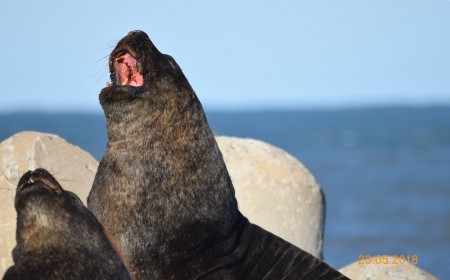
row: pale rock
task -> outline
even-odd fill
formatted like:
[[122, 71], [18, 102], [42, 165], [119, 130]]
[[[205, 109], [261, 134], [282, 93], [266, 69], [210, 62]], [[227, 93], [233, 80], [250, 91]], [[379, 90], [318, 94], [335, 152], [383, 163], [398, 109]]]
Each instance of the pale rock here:
[[252, 222], [290, 242], [317, 257], [321, 257], [322, 253], [324, 218], [324, 201], [321, 189], [313, 176], [297, 159], [280, 149], [258, 140], [219, 136], [215, 138], [223, 155], [234, 186], [240, 211]]
[[69, 190], [77, 194], [85, 205], [98, 165], [97, 161], [89, 154], [81, 149], [68, 143], [63, 139], [56, 135], [47, 134], [35, 132], [23, 132], [14, 135], [0, 143], [0, 232], [0, 275], [3, 275], [7, 268], [12, 265], [12, 257], [11, 253], [16, 243], [15, 239], [16, 221], [16, 212], [14, 206], [15, 190], [20, 177], [29, 170], [33, 170], [37, 168], [45, 168], [57, 179], [64, 189]]
[[[344, 267], [339, 270], [340, 272], [348, 277], [353, 280], [425, 280], [437, 280], [437, 278], [429, 273], [422, 270], [415, 265], [406, 263], [402, 264], [394, 264], [399, 259], [395, 259], [391, 256], [388, 256], [388, 259], [385, 264], [380, 261], [378, 264], [360, 264], [357, 262], [348, 265]], [[373, 256], [371, 260], [376, 260]], [[420, 258], [419, 263], [420, 265]]]

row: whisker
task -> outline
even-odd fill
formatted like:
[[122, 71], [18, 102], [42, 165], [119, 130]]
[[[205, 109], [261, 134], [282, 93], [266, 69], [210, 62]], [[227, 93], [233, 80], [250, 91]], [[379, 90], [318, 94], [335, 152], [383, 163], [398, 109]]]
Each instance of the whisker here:
[[[110, 54], [107, 54], [105, 55], [96, 61], [94, 62], [97, 63], [101, 63], [103, 64], [101, 68], [92, 75], [91, 78], [98, 76], [97, 82], [100, 82], [100, 80], [104, 79], [105, 75], [109, 72], [109, 62], [108, 62]], [[102, 52], [107, 49], [109, 50], [113, 48], [115, 46], [111, 46], [106, 48], [102, 51]]]
[[99, 51], [102, 51], [100, 52], [108, 51], [108, 54], [104, 55], [104, 56], [97, 60], [92, 64], [100, 63], [104, 64], [101, 68], [93, 74], [92, 73], [91, 78], [98, 76], [97, 83], [101, 81], [102, 80], [104, 80], [105, 76], [107, 76], [109, 81], [109, 58], [110, 54], [109, 53], [116, 45], [120, 38], [118, 39], [111, 39], [107, 46]]
[[117, 42], [110, 41], [112, 42], [109, 42], [107, 46], [101, 49], [101, 51], [105, 51], [109, 50], [108, 51], [113, 49], [115, 46], [115, 45]]
[[[103, 78], [104, 80], [105, 75], [108, 73], [107, 69], [103, 68], [101, 69], [99, 69], [96, 73], [91, 76], [91, 78], [94, 78], [95, 76], [99, 76], [99, 79], [98, 77], [97, 82], [100, 82]], [[109, 81], [109, 76], [108, 79]]]
[[16, 191], [17, 187], [15, 186], [18, 184], [14, 184], [12, 183], [8, 180], [5, 181], [12, 187], [8, 188], [9, 187], [3, 188], [4, 187], [0, 188], [0, 189], [7, 190]]
[[56, 178], [57, 174], [61, 171], [57, 172], [52, 169], [54, 168], [49, 168], [39, 167], [45, 169], [50, 175]]
[[108, 54], [103, 57], [97, 60], [96, 63], [98, 63], [102, 61], [103, 60], [107, 59], [109, 56], [109, 54]]
[[115, 39], [110, 39], [108, 43], [111, 48], [114, 48], [121, 39], [120, 37], [116, 37]]
[[58, 173], [59, 175], [60, 171], [58, 172], [54, 172], [52, 168], [50, 171], [49, 169], [49, 173], [56, 179], [57, 179], [58, 182], [77, 182], [76, 180], [61, 178], [59, 178]]
[[58, 179], [58, 181], [69, 182], [78, 182], [76, 180], [64, 179]]

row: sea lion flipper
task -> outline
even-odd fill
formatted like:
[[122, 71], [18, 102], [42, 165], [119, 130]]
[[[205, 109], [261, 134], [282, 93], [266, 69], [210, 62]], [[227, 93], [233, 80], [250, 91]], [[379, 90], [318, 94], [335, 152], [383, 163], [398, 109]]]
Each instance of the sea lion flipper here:
[[251, 272], [247, 275], [243, 274], [241, 279], [344, 279], [340, 273], [321, 260], [307, 252], [286, 241], [266, 230], [256, 225], [252, 224], [245, 230], [251, 231], [252, 236], [250, 245], [248, 251], [242, 262], [253, 268]]

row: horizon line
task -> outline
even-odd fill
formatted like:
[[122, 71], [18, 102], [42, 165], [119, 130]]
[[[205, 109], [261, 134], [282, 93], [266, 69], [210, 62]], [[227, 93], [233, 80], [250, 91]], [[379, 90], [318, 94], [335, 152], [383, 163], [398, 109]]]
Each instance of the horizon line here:
[[[400, 103], [398, 104], [363, 104], [347, 105], [325, 106], [271, 106], [249, 107], [238, 106], [225, 108], [212, 106], [212, 108], [204, 107], [203, 108], [206, 113], [249, 113], [274, 112], [319, 111], [339, 111], [362, 110], [391, 109], [419, 109], [442, 108], [450, 108], [450, 103], [436, 103], [422, 104]], [[60, 109], [50, 108], [21, 108], [4, 110], [0, 110], [0, 115], [27, 114], [80, 114], [93, 115], [104, 114], [100, 106], [98, 110], [89, 109], [71, 108]]]

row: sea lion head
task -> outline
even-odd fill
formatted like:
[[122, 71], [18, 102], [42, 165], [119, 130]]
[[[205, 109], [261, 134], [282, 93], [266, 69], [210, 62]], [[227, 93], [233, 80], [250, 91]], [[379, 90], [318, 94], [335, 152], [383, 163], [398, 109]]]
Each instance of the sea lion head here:
[[37, 169], [25, 173], [19, 181], [16, 192], [15, 201], [15, 207], [17, 212], [16, 245], [12, 253], [15, 264], [7, 270], [4, 279], [126, 279], [131, 279], [120, 257], [117, 249], [107, 235], [102, 226], [95, 217], [83, 204], [77, 195], [69, 191], [65, 191], [53, 176], [44, 169]]
[[116, 93], [116, 99], [121, 91], [126, 91], [130, 94], [144, 95], [146, 91], [156, 93], [159, 91], [151, 89], [156, 88], [161, 89], [161, 82], [165, 81], [166, 86], [169, 84], [186, 87], [192, 90], [180, 68], [175, 61], [170, 55], [162, 54], [155, 46], [145, 32], [137, 30], [131, 32], [119, 41], [109, 57], [109, 66], [111, 83], [107, 83], [106, 88], [101, 92]]
[[144, 31], [130, 31], [128, 35], [121, 39], [111, 53], [109, 59], [110, 81], [102, 90], [99, 97], [108, 125], [108, 134], [110, 142], [115, 137], [122, 140], [128, 135], [140, 133], [129, 124], [146, 122], [144, 116], [154, 124], [154, 119], [176, 119], [182, 117], [186, 112], [190, 112], [203, 118], [203, 109], [195, 93], [178, 65], [172, 57], [161, 53], [155, 46]]
[[[80, 199], [72, 192], [63, 190], [61, 186], [51, 174], [44, 169], [37, 169], [34, 171], [29, 171], [24, 174], [19, 181], [15, 198], [15, 205], [18, 215], [17, 240], [19, 245], [23, 245], [27, 249], [32, 249], [35, 247], [41, 247], [56, 242], [55, 238], [66, 238], [65, 232], [69, 232], [73, 236], [74, 224], [74, 220], [89, 220], [94, 218], [87, 208], [83, 205]], [[86, 231], [84, 223], [79, 223], [77, 226], [80, 232]]]

